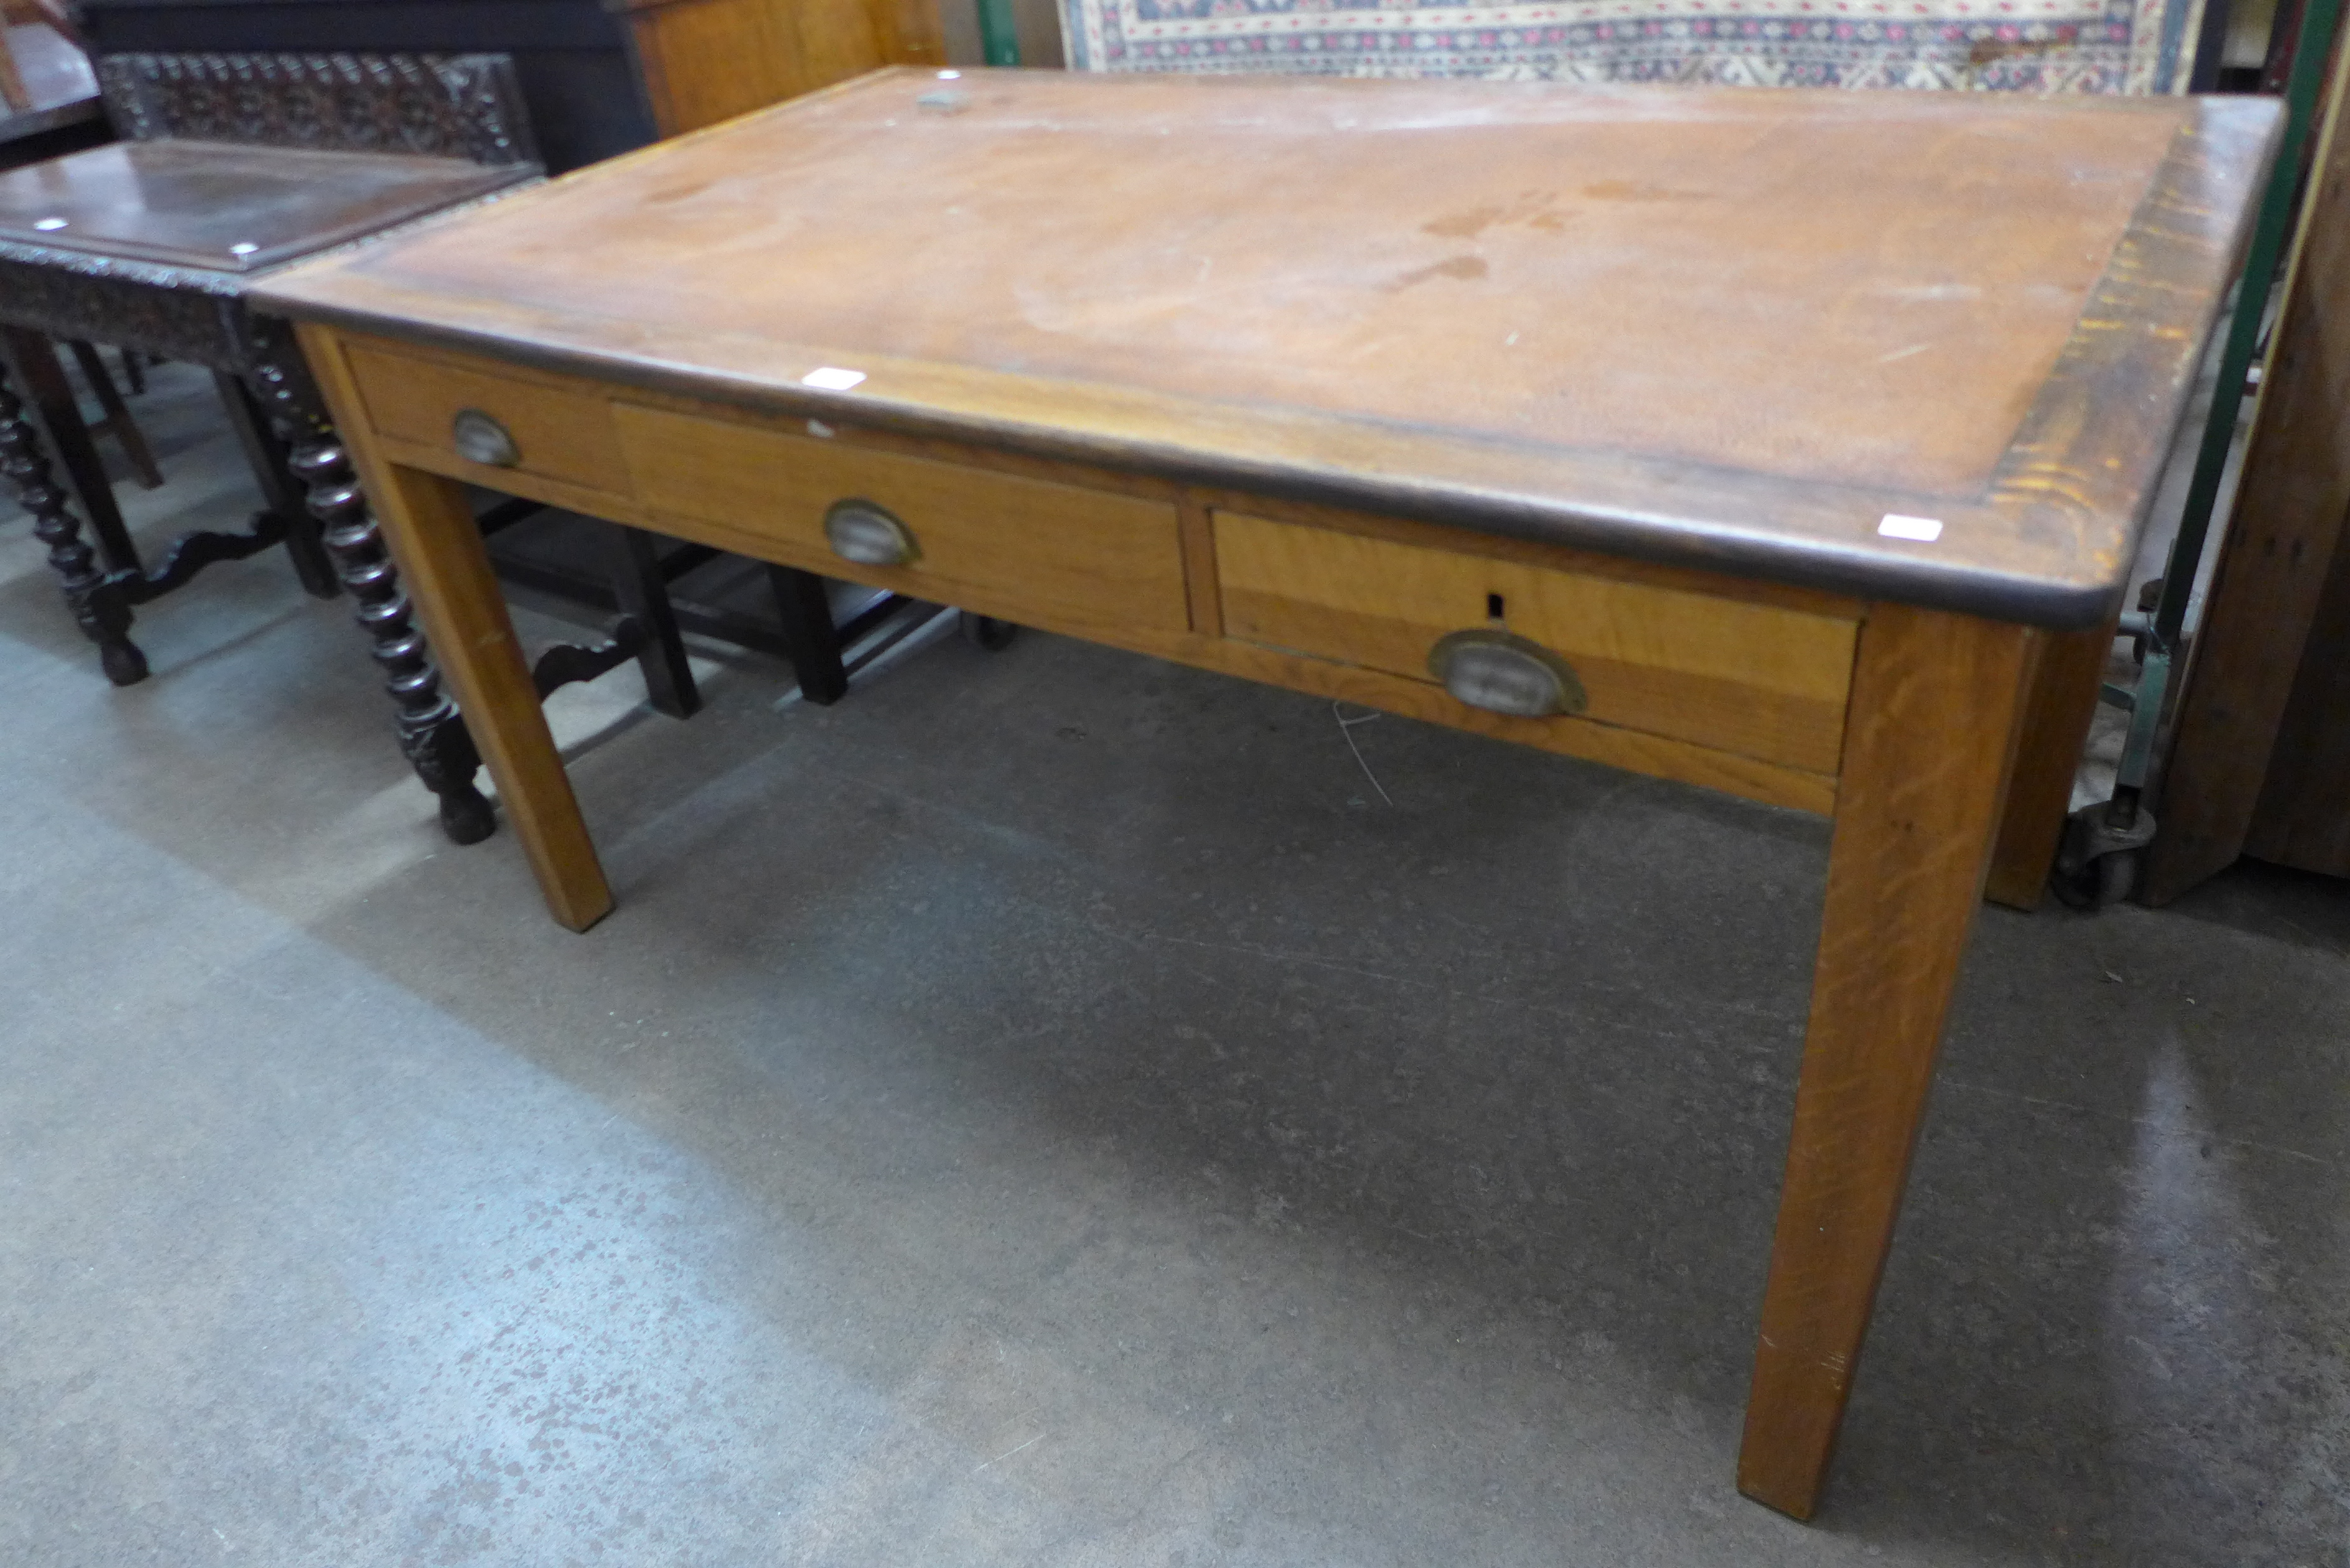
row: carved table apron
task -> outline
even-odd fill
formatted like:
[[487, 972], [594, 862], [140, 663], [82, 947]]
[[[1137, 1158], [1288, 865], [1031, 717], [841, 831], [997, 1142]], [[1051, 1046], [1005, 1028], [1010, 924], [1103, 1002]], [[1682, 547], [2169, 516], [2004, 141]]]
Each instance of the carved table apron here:
[[264, 290], [302, 336], [556, 919], [584, 930], [613, 903], [462, 496], [467, 482], [1122, 648], [1834, 817], [1823, 930], [1738, 1479], [1747, 1494], [1800, 1518], [1814, 1511], [1871, 1309], [2042, 642], [2108, 614], [2238, 255], [2277, 121], [2268, 103], [1338, 81], [889, 72], [530, 192], [401, 241], [289, 272]]

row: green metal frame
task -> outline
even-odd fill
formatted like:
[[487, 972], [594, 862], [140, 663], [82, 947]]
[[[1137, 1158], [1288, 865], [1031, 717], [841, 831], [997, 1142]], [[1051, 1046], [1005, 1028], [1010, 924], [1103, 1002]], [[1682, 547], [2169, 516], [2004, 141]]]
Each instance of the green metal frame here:
[[2220, 365], [2217, 383], [2178, 529], [2167, 560], [2159, 600], [2146, 631], [2143, 672], [2130, 701], [2131, 723], [2116, 775], [2115, 795], [2105, 815], [2109, 826], [2134, 827], [2152, 767], [2154, 747], [2184, 628], [2186, 616], [2210, 527], [2272, 285], [2292, 231], [2304, 155], [2314, 134], [2316, 113], [2344, 0], [2308, 0], [2285, 94], [2286, 121], [2282, 146], [2257, 219]]
[[[1022, 64], [1012, 0], [977, 0], [977, 11], [984, 63], [993, 67], [1016, 67]], [[2338, 5], [2340, 0], [2318, 0], [2319, 4]]]

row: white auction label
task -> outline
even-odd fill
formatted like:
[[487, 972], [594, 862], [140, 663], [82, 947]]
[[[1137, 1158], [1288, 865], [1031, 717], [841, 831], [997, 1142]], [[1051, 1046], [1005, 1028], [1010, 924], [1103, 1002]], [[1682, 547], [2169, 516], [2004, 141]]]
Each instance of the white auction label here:
[[1939, 520], [1898, 514], [1887, 514], [1883, 516], [1877, 527], [1879, 535], [1924, 542], [1933, 542], [1939, 539], [1944, 526]]
[[867, 379], [865, 372], [835, 367], [823, 367], [810, 372], [802, 378], [804, 384], [822, 389], [844, 391], [854, 388]]

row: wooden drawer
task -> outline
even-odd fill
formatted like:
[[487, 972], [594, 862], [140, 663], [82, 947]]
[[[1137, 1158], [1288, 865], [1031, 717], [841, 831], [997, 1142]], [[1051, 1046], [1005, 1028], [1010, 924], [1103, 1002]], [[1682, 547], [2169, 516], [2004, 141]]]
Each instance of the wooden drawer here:
[[1857, 628], [1852, 618], [1416, 545], [1220, 511], [1214, 514], [1216, 555], [1226, 635], [1435, 683], [1428, 662], [1434, 642], [1450, 632], [1491, 627], [1490, 610], [1500, 608], [1506, 629], [1559, 654], [1573, 668], [1589, 699], [1583, 717], [1833, 775], [1837, 767]]
[[[619, 402], [611, 410], [636, 495], [660, 527], [670, 517], [700, 524], [676, 529], [710, 543], [849, 579], [1044, 627], [1187, 630], [1190, 620], [1176, 509], [1171, 502], [1140, 499], [725, 421]], [[919, 558], [901, 567], [851, 563], [837, 555], [825, 529], [827, 510], [847, 499], [870, 503], [901, 521], [919, 545]]]
[[[608, 399], [587, 387], [526, 372], [483, 373], [452, 365], [432, 357], [353, 344], [347, 356], [376, 431], [432, 450], [441, 460], [433, 465], [495, 488], [501, 472], [517, 472], [562, 481], [616, 494], [628, 494], [628, 472], [619, 452]], [[516, 461], [510, 465], [473, 462], [458, 448], [455, 429], [458, 415], [468, 409], [490, 416], [512, 439]]]

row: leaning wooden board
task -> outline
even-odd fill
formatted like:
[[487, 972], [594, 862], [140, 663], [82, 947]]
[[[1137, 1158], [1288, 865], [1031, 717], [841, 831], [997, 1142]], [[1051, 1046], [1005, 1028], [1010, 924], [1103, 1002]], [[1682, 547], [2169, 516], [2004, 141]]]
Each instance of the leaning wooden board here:
[[461, 498], [472, 483], [1177, 660], [1835, 816], [1824, 929], [1739, 1478], [1748, 1494], [1803, 1518], [1814, 1509], [1882, 1265], [2042, 643], [2110, 615], [2272, 147], [2275, 110], [2261, 101], [2106, 100], [897, 71], [654, 150], [284, 279], [269, 297], [296, 318], [556, 918], [584, 929], [612, 903]]
[[2148, 904], [2167, 904], [2246, 854], [2326, 874], [2350, 877], [2350, 803], [2345, 803], [2343, 765], [2350, 761], [2350, 721], [2344, 712], [2344, 643], [2350, 639], [2350, 555], [2341, 545], [2350, 498], [2350, 436], [2341, 413], [2350, 395], [2350, 362], [2337, 349], [2350, 305], [2350, 54], [2337, 53], [2277, 318], [2270, 337], [2251, 434], [2170, 732], [2155, 805], [2161, 827], [2147, 851], [2139, 894]]

